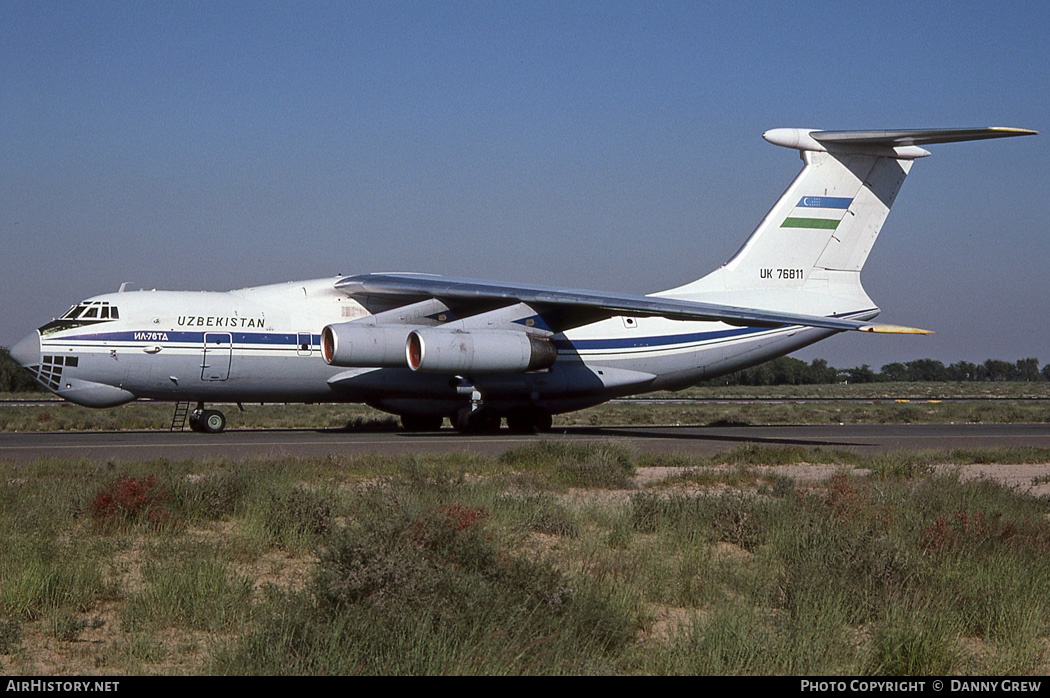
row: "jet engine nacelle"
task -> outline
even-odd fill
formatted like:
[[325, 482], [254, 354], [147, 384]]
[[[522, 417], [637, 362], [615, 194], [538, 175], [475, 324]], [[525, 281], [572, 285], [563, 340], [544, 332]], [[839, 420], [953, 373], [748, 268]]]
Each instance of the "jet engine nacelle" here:
[[323, 359], [330, 365], [345, 367], [395, 367], [404, 368], [406, 364], [406, 338], [413, 327], [404, 325], [363, 325], [356, 321], [325, 326], [321, 333], [321, 351]]
[[522, 332], [506, 330], [455, 331], [424, 328], [412, 330], [408, 335], [406, 348], [408, 365], [413, 371], [462, 374], [479, 373], [513, 373], [550, 368], [557, 356], [557, 349], [551, 340]]

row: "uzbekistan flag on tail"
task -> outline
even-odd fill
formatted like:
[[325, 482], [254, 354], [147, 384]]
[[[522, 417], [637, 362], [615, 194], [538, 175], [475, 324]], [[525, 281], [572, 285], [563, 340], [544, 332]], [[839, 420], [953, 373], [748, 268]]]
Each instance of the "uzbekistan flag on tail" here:
[[790, 214], [781, 224], [780, 228], [796, 228], [832, 230], [836, 229], [854, 199], [848, 197], [804, 196], [800, 200]]

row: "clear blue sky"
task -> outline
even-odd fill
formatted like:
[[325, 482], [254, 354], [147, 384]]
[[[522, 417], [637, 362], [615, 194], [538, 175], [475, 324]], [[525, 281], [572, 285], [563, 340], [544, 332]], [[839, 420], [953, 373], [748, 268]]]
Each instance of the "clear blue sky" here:
[[839, 336], [798, 354], [844, 367], [929, 357], [945, 361], [1050, 357], [1050, 322], [1046, 321], [1050, 246], [1050, 47], [1050, 3], [444, 2], [66, 2], [2, 0], [0, 4], [0, 344], [8, 346], [79, 299], [119, 288], [223, 289], [344, 273], [403, 270], [644, 293], [688, 282], [718, 266], [735, 251], [800, 168], [796, 153], [763, 142], [761, 132], [781, 125], [839, 129], [1005, 125], [1041, 130], [1039, 137], [931, 147], [935, 155], [916, 163], [861, 277], [887, 322], [932, 328], [934, 337]]

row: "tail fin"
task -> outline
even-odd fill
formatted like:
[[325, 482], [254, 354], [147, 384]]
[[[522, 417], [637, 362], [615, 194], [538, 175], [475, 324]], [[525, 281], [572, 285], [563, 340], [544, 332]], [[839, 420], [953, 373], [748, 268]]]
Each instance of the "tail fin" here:
[[984, 128], [904, 131], [817, 131], [805, 129], [773, 129], [762, 136], [771, 143], [799, 150], [806, 165], [738, 252], [720, 269], [690, 284], [658, 294], [662, 296], [719, 298], [720, 302], [739, 303], [739, 292], [747, 291], [747, 305], [818, 314], [875, 314], [879, 312], [860, 285], [860, 272], [914, 160], [930, 153], [919, 146], [925, 144], [1035, 134], [1023, 129]]

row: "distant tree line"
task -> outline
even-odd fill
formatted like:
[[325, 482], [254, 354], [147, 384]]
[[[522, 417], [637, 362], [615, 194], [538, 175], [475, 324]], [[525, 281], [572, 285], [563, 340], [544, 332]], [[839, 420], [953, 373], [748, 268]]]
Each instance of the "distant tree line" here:
[[8, 348], [0, 347], [0, 392], [44, 391], [44, 387], [37, 383], [30, 373], [19, 366], [10, 355]]
[[810, 363], [790, 357], [781, 357], [748, 369], [707, 381], [711, 385], [739, 385], [750, 386], [843, 383], [904, 382], [963, 382], [1050, 381], [1050, 363], [1040, 369], [1037, 358], [1020, 359], [1013, 363], [1001, 360], [991, 359], [979, 364], [962, 361], [947, 365], [940, 361], [928, 358], [905, 362], [887, 363], [877, 372], [866, 364], [846, 370], [829, 366], [825, 359], [815, 359]]

